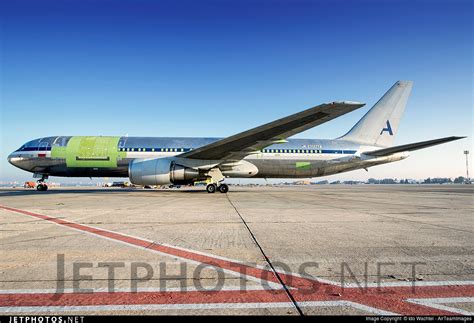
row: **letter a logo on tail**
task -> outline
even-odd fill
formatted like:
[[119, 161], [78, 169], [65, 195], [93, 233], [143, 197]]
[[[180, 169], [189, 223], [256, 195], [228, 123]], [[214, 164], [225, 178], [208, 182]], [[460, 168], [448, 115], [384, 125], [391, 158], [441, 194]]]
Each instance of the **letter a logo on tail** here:
[[380, 134], [381, 136], [383, 132], [386, 131], [392, 136], [393, 136], [393, 132], [389, 121], [388, 119], [386, 122], [386, 127], [381, 130]]

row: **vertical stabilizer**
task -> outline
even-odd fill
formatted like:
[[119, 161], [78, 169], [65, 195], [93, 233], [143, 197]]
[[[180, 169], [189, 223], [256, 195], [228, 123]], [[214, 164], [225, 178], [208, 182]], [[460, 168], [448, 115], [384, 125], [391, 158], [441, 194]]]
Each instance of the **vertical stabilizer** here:
[[399, 123], [404, 111], [413, 85], [413, 81], [397, 81], [384, 95], [364, 116], [349, 132], [339, 139], [353, 141], [361, 144], [375, 146], [388, 147], [392, 145], [395, 136], [398, 130]]

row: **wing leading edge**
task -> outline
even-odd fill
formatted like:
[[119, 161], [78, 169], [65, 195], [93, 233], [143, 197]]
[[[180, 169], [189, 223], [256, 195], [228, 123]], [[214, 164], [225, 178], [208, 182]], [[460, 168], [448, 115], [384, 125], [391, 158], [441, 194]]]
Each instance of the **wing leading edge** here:
[[246, 156], [293, 135], [324, 123], [359, 108], [364, 106], [365, 104], [357, 102], [334, 102], [319, 105], [303, 111], [274, 121], [223, 139], [182, 154], [178, 157], [194, 159], [217, 160], [240, 160]]

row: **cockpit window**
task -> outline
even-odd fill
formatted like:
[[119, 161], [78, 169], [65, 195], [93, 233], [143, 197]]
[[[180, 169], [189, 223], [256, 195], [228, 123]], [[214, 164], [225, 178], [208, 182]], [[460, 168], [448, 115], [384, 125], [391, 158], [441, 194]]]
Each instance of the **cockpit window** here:
[[26, 151], [31, 150], [38, 147], [41, 139], [36, 139], [31, 141], [30, 141], [26, 143], [17, 150], [18, 151]]
[[49, 137], [39, 138], [28, 142], [21, 146], [17, 151], [25, 151], [46, 150], [50, 150], [52, 146], [58, 146], [63, 147], [67, 146], [68, 143], [71, 137], [72, 136], [55, 136], [53, 137]]

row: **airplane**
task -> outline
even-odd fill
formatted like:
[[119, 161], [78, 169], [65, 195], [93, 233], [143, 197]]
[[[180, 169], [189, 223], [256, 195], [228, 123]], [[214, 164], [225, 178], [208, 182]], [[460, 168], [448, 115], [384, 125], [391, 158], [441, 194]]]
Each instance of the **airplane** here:
[[208, 181], [207, 193], [228, 193], [229, 187], [224, 182], [225, 178], [307, 178], [325, 176], [374, 166], [406, 159], [412, 151], [464, 138], [454, 136], [396, 146], [392, 146], [413, 85], [413, 81], [397, 81], [369, 111], [344, 135], [335, 139], [287, 139], [292, 136], [362, 107], [364, 103], [349, 101], [341, 101], [322, 104], [226, 138], [143, 137], [113, 136], [58, 136], [39, 138], [26, 143], [7, 157], [12, 165], [32, 173], [38, 180], [37, 190], [45, 192], [48, 188], [45, 180], [50, 176], [81, 177], [129, 177], [131, 184], [144, 186], [161, 185], [186, 185], [201, 181]]

